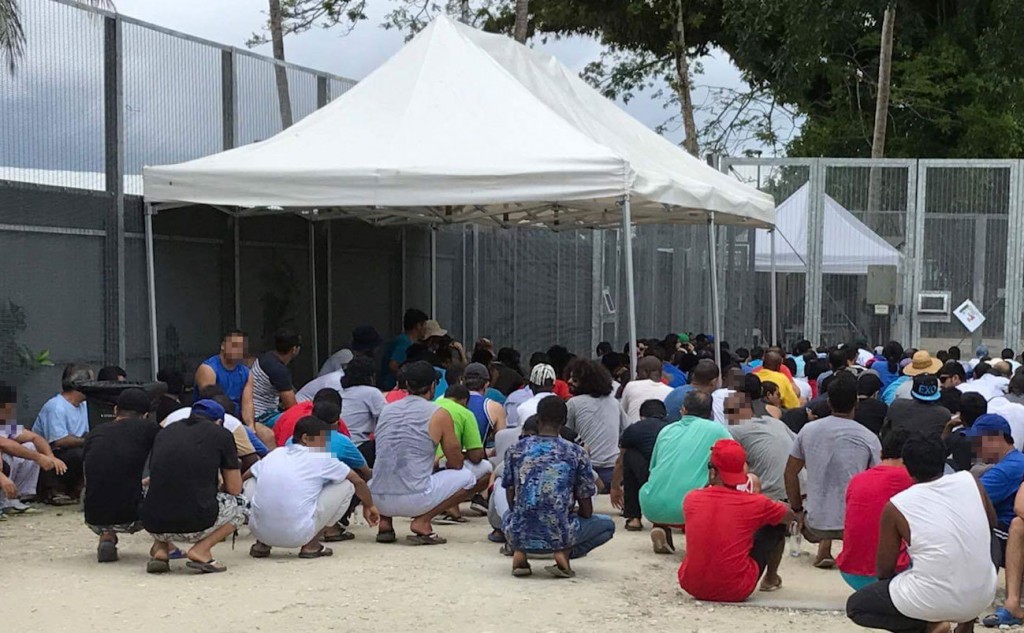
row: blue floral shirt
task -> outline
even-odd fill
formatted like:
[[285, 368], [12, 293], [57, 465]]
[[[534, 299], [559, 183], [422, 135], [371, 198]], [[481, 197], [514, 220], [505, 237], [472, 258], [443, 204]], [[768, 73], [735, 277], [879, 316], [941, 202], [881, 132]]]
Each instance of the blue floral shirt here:
[[556, 551], [570, 548], [575, 544], [577, 521], [573, 511], [577, 500], [592, 497], [597, 491], [590, 457], [582, 447], [559, 437], [545, 436], [531, 436], [522, 439], [509, 449], [505, 459], [504, 486], [515, 490], [515, 501], [504, 521], [505, 530], [514, 549], [526, 551]]

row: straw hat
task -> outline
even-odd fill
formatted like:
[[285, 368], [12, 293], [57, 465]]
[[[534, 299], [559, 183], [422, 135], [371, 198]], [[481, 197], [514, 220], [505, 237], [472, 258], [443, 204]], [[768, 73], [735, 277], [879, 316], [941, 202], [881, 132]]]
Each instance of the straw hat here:
[[940, 360], [933, 358], [928, 351], [920, 350], [915, 353], [912, 358], [911, 363], [903, 369], [903, 374], [909, 376], [916, 376], [922, 374], [935, 374], [940, 370], [943, 364]]

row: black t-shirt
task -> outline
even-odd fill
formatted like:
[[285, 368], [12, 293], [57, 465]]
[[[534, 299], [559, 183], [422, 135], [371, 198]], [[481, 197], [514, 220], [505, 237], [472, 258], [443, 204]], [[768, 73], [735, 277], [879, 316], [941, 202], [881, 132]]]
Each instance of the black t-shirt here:
[[940, 435], [952, 416], [948, 409], [936, 403], [927, 403], [912, 399], [897, 399], [890, 406], [887, 413], [884, 428], [894, 430], [905, 429], [912, 434], [917, 433], [928, 435]]
[[957, 471], [967, 471], [972, 467], [973, 459], [973, 453], [971, 441], [962, 431], [954, 432], [948, 437], [944, 441], [951, 466]]
[[873, 398], [865, 398], [858, 401], [854, 417], [855, 420], [874, 433], [879, 434], [883, 426], [888, 409], [885, 403]]
[[108, 526], [136, 522], [139, 517], [139, 508], [142, 498], [142, 482], [144, 467], [160, 428], [156, 422], [145, 418], [120, 420], [98, 426], [86, 436], [83, 449], [84, 469], [86, 481], [85, 498], [85, 519], [88, 524], [98, 526]]
[[619, 448], [639, 451], [646, 459], [650, 461], [658, 435], [670, 422], [657, 418], [645, 418], [625, 428], [620, 437]]
[[213, 422], [203, 419], [191, 418], [171, 425], [161, 432], [154, 443], [150, 467], [150, 487], [143, 504], [141, 516], [145, 529], [153, 533], [189, 533], [200, 532], [213, 526], [218, 516], [217, 488], [219, 472], [223, 469], [240, 469], [233, 436], [230, 432]]

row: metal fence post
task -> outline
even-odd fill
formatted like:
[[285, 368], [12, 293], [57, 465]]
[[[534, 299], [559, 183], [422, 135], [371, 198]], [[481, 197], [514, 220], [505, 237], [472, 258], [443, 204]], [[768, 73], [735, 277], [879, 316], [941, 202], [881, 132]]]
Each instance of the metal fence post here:
[[591, 289], [591, 327], [590, 348], [592, 354], [603, 337], [604, 310], [603, 301], [603, 294], [604, 282], [603, 278], [604, 268], [604, 231], [595, 230], [590, 233], [592, 238], [591, 267], [592, 278]]
[[106, 296], [105, 343], [105, 360], [115, 362], [123, 368], [126, 364], [125, 258], [124, 141], [124, 89], [122, 32], [120, 19], [115, 16], [104, 16], [104, 72], [105, 190], [111, 197], [111, 205], [108, 215], [105, 251], [106, 269], [114, 271], [114, 284], [111, 288], [109, 275], [105, 283]]
[[923, 212], [923, 199], [919, 205], [917, 184], [918, 178], [918, 171], [916, 162], [912, 165], [907, 167], [907, 204], [904, 233], [905, 237], [902, 264], [899, 272], [902, 279], [902, 314], [898, 315], [900, 326], [898, 340], [903, 341], [905, 345], [910, 346], [914, 337], [913, 324], [915, 320], [915, 302], [916, 292], [915, 285], [917, 278], [915, 270], [916, 255], [918, 246], [916, 238], [917, 216]]
[[1011, 168], [1008, 217], [1007, 261], [1005, 283], [1005, 306], [1004, 335], [1005, 345], [1015, 350], [1020, 349], [1021, 337], [1021, 320], [1024, 309], [1024, 285], [1021, 281], [1024, 276], [1024, 259], [1022, 233], [1024, 229], [1024, 207], [1022, 203], [1024, 181], [1021, 171], [1024, 162], [1016, 160]]
[[912, 225], [908, 227], [908, 240], [912, 240], [913, 247], [912, 256], [912, 290], [911, 303], [909, 307], [911, 323], [910, 329], [911, 333], [910, 340], [906, 345], [916, 347], [921, 337], [921, 324], [917, 316], [916, 306], [918, 297], [923, 288], [925, 215], [927, 211], [926, 197], [927, 187], [927, 164], [919, 160], [917, 165], [915, 209]]
[[825, 172], [822, 159], [815, 159], [810, 169], [809, 203], [807, 233], [807, 254], [805, 286], [805, 300], [804, 337], [812, 342], [815, 347], [820, 344], [822, 332], [822, 291], [823, 277], [822, 273], [823, 257]]

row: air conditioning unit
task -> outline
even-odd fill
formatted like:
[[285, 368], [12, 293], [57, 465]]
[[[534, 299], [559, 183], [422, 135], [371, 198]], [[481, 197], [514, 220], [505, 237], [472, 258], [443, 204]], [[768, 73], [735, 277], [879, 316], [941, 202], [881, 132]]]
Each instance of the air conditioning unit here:
[[946, 323], [950, 322], [951, 316], [951, 292], [947, 291], [925, 291], [918, 294], [917, 299], [917, 317], [920, 322], [942, 322]]

